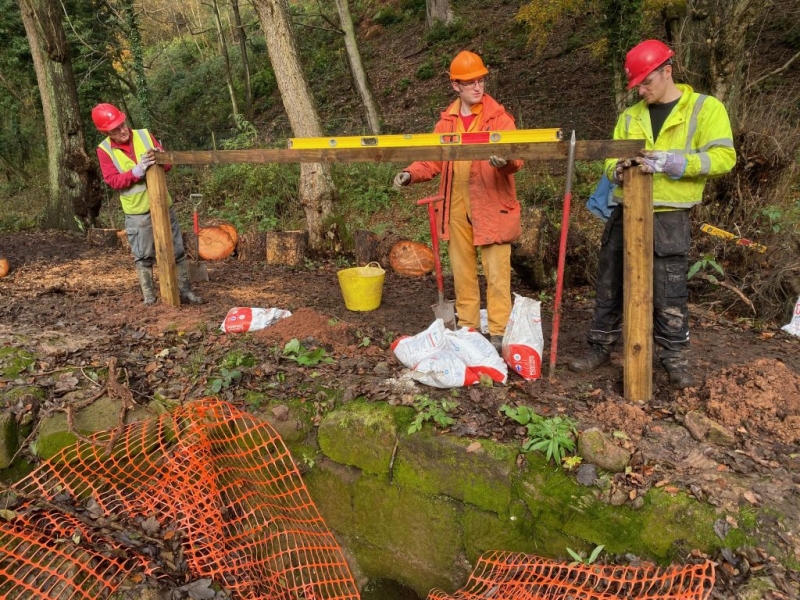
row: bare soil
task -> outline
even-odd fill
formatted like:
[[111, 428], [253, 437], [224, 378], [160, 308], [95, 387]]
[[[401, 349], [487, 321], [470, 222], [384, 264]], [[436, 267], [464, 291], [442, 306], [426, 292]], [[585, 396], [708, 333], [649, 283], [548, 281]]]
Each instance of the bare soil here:
[[[253, 355], [255, 366], [237, 365], [243, 376], [222, 386], [218, 395], [243, 406], [246, 393], [264, 390], [272, 399], [295, 398], [310, 372], [280, 357], [283, 345], [295, 337], [309, 347], [324, 347], [335, 361], [315, 367], [317, 384], [343, 390], [344, 402], [360, 394], [374, 401], [409, 404], [409, 395], [391, 384], [404, 372], [388, 345], [399, 336], [416, 334], [432, 323], [436, 289], [434, 277], [406, 278], [387, 271], [381, 306], [372, 312], [349, 312], [343, 304], [334, 263], [318, 263], [297, 270], [232, 259], [207, 263], [210, 281], [194, 286], [206, 302], [199, 306], [143, 306], [130, 256], [122, 250], [91, 247], [80, 237], [58, 232], [30, 232], [2, 236], [0, 250], [11, 260], [12, 272], [0, 282], [0, 344], [24, 347], [36, 353], [38, 361], [22, 380], [0, 380], [0, 391], [22, 383], [34, 383], [48, 389], [48, 398], [39, 411], [63, 404], [66, 392], [72, 398], [95, 395], [98, 386], [89, 376], [60, 380], [59, 372], [101, 368], [114, 356], [137, 402], [145, 404], [158, 394], [183, 401], [205, 395], [230, 353]], [[578, 421], [578, 428], [600, 427], [633, 453], [632, 470], [613, 477], [612, 485], [620, 502], [632, 502], [652, 485], [681, 489], [734, 514], [743, 509], [759, 515], [756, 530], [771, 542], [762, 549], [742, 549], [716, 557], [722, 564], [715, 598], [727, 598], [751, 576], [769, 574], [776, 588], [771, 598], [797, 597], [798, 574], [779, 565], [773, 555], [800, 561], [800, 341], [774, 327], [756, 330], [750, 321], [732, 320], [701, 306], [691, 305], [692, 369], [703, 384], [681, 392], [670, 389], [665, 372], [655, 364], [653, 400], [637, 406], [623, 400], [621, 356], [614, 353], [611, 363], [586, 376], [568, 372], [566, 362], [584, 350], [584, 338], [592, 308], [589, 289], [579, 287], [565, 291], [556, 378], [526, 381], [511, 373], [507, 385], [460, 390], [452, 434], [521, 443], [525, 431], [500, 413], [501, 404], [527, 404], [543, 415], [567, 415]], [[244, 335], [220, 333], [219, 327], [229, 309], [238, 306], [290, 309], [294, 315], [262, 331]], [[735, 434], [735, 445], [727, 447], [695, 440], [683, 425], [686, 413], [698, 410]], [[544, 302], [545, 363], [549, 362], [550, 301]], [[263, 384], [277, 371], [284, 373], [284, 385], [267, 388]], [[513, 291], [525, 296], [536, 296], [521, 280], [514, 279]], [[421, 387], [416, 392], [435, 397], [451, 397], [451, 392]], [[453, 298], [452, 280], [446, 281], [446, 297]], [[727, 519], [720, 527], [737, 527], [736, 519]]]

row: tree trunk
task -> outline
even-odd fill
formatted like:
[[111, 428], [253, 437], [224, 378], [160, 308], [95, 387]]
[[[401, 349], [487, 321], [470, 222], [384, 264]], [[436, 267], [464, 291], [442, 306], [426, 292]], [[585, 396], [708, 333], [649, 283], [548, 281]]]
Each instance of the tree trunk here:
[[266, 247], [265, 260], [268, 265], [298, 266], [302, 264], [306, 254], [308, 236], [306, 231], [271, 231], [266, 233]]
[[94, 173], [92, 162], [85, 151], [85, 141], [79, 109], [75, 79], [66, 38], [61, 19], [63, 13], [57, 0], [19, 0], [22, 18], [34, 63], [42, 105], [48, 152], [49, 200], [45, 217], [45, 224], [50, 227], [65, 229], [75, 228], [76, 224], [73, 214], [83, 217], [92, 224], [99, 213], [101, 199], [91, 192]]
[[747, 31], [752, 28], [758, 16], [757, 3], [746, 0], [689, 0], [686, 21], [676, 45], [680, 68], [696, 76], [694, 83], [698, 91], [712, 95], [725, 104], [733, 123], [737, 123], [741, 96], [746, 75], [744, 64], [747, 59], [748, 40]]
[[[267, 43], [267, 49], [288, 118], [295, 137], [322, 137], [322, 130], [319, 117], [314, 106], [310, 89], [302, 71], [295, 39], [291, 30], [287, 0], [254, 0]], [[309, 237], [309, 246], [314, 252], [322, 249], [324, 228], [333, 211], [334, 189], [329, 165], [317, 163], [302, 163], [299, 190], [299, 198], [305, 212]]]
[[218, 6], [216, 0], [212, 0], [212, 8], [216, 26], [219, 51], [220, 55], [223, 59], [226, 82], [231, 100], [234, 122], [239, 114], [239, 110], [234, 88], [230, 65], [230, 61], [223, 29], [220, 17]]
[[366, 74], [364, 70], [354, 31], [353, 24], [348, 5], [348, 0], [336, 0], [341, 27], [344, 35], [345, 46], [354, 79], [366, 111], [367, 119], [370, 130], [373, 135], [380, 135], [380, 121], [377, 106], [373, 97]]
[[453, 14], [450, 8], [450, 0], [426, 0], [426, 25], [428, 29], [431, 29], [435, 24], [438, 21], [446, 25], [450, 24], [453, 19]]
[[231, 7], [234, 17], [236, 37], [239, 45], [243, 69], [243, 73], [245, 86], [245, 114], [248, 120], [252, 118], [252, 90], [249, 69], [249, 63], [247, 51], [246, 34], [241, 18], [238, 0], [231, 0]]
[[144, 54], [136, 10], [132, 0], [125, 0], [123, 7], [126, 32], [130, 45], [133, 67], [133, 77], [135, 84], [135, 93], [140, 105], [142, 118], [138, 126], [147, 128], [151, 126], [152, 117], [149, 99], [149, 90], [145, 73], [143, 54]]

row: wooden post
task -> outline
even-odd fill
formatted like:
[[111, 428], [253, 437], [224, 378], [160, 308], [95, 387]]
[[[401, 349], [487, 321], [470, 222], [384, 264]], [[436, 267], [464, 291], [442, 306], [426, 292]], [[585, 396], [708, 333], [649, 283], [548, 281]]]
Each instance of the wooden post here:
[[151, 166], [147, 171], [146, 176], [156, 254], [156, 259], [159, 270], [159, 278], [161, 301], [166, 304], [176, 307], [180, 306], [180, 297], [176, 274], [174, 250], [168, 206], [168, 200], [165, 171], [159, 164]]
[[641, 173], [638, 168], [625, 169], [623, 190], [624, 194], [623, 225], [624, 229], [624, 298], [623, 321], [624, 355], [624, 399], [633, 402], [644, 402], [652, 399], [652, 378], [653, 284], [653, 236], [652, 175]]

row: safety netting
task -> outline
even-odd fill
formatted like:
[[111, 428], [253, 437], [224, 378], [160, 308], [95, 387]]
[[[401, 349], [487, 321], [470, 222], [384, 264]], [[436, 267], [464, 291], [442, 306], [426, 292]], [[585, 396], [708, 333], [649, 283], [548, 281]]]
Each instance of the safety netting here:
[[715, 582], [714, 562], [710, 561], [680, 566], [663, 567], [649, 566], [614, 566], [575, 564], [551, 561], [530, 555], [506, 552], [492, 552], [481, 557], [464, 587], [453, 595], [434, 590], [428, 595], [428, 600], [533, 600], [707, 600]]
[[[14, 509], [10, 521], [0, 521], [0, 598], [21, 599], [95, 600], [110, 596], [130, 573], [157, 574], [169, 550], [173, 561], [184, 560], [191, 575], [213, 579], [236, 597], [250, 599], [358, 599], [358, 590], [340, 548], [318, 512], [289, 453], [276, 431], [267, 423], [229, 404], [211, 398], [189, 403], [156, 419], [134, 423], [121, 430], [101, 433], [66, 448], [14, 486], [25, 501]], [[163, 549], [164, 538], [181, 539], [180, 547]], [[140, 534], [129, 533], [133, 524], [139, 524]]]
[[[270, 424], [215, 398], [206, 398], [182, 406], [163, 416], [83, 438], [40, 466], [13, 488], [21, 500], [0, 517], [0, 598], [35, 600], [94, 600], [107, 598], [128, 581], [177, 575], [214, 580], [235, 598], [266, 600], [356, 600], [359, 592], [340, 548], [318, 512], [284, 443]], [[480, 558], [465, 587], [451, 596], [434, 589], [428, 600], [600, 600], [625, 599], [658, 600], [706, 600], [714, 583], [714, 562], [672, 567], [634, 567], [567, 564], [516, 553], [492, 552]]]

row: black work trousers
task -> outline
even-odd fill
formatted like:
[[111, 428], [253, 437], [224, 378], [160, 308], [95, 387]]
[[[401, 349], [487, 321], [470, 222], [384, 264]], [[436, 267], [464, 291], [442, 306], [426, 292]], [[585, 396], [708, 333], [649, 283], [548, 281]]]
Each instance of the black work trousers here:
[[[653, 328], [656, 354], [661, 360], [680, 361], [689, 344], [687, 289], [688, 253], [691, 235], [688, 209], [654, 213]], [[605, 227], [600, 250], [594, 314], [588, 337], [589, 343], [609, 347], [621, 337], [623, 301], [623, 208], [619, 205], [613, 212]]]

